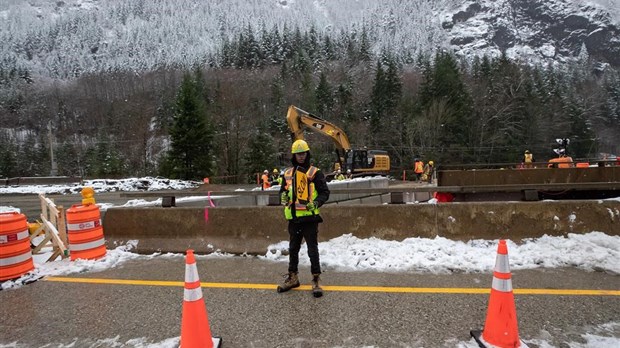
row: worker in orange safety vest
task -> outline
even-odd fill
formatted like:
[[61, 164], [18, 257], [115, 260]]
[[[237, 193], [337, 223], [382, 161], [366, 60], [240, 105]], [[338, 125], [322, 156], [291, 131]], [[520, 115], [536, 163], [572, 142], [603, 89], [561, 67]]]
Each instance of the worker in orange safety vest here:
[[262, 177], [261, 175], [262, 190], [265, 190], [269, 188], [270, 186], [269, 174], [268, 170], [264, 170]]

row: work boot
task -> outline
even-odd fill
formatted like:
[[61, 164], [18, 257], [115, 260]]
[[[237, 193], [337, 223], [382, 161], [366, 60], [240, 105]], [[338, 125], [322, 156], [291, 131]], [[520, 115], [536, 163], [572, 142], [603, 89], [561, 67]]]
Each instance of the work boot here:
[[289, 272], [284, 281], [281, 285], [277, 287], [277, 291], [278, 293], [285, 292], [293, 288], [299, 287], [300, 285], [297, 273], [295, 272]]
[[322, 296], [323, 295], [323, 291], [321, 287], [320, 286], [320, 274], [313, 274], [312, 285], [312, 292], [314, 297], [317, 298]]

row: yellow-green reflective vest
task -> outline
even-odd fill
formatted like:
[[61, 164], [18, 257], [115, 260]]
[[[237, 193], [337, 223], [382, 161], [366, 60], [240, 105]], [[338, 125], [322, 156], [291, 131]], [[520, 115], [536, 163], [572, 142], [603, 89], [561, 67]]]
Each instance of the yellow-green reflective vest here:
[[[288, 202], [285, 207], [284, 211], [286, 220], [293, 220], [293, 211], [292, 207], [294, 206], [295, 210], [295, 217], [318, 215], [320, 210], [317, 207], [309, 212], [306, 207], [310, 200], [314, 201], [318, 195], [312, 181], [318, 171], [318, 168], [311, 166], [305, 173], [298, 170], [293, 173], [294, 168], [287, 168], [284, 174], [284, 179], [286, 184], [285, 188], [288, 192]], [[295, 200], [293, 202], [293, 192], [296, 191]]]

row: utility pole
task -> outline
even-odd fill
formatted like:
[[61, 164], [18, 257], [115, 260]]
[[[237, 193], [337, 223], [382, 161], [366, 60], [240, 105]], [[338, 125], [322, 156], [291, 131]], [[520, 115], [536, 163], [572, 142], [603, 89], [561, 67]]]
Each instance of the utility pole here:
[[48, 136], [50, 147], [51, 168], [50, 176], [57, 176], [58, 172], [57, 164], [54, 157], [54, 150], [53, 152], [54, 145], [54, 141], [52, 131], [51, 121], [49, 121], [48, 124]]

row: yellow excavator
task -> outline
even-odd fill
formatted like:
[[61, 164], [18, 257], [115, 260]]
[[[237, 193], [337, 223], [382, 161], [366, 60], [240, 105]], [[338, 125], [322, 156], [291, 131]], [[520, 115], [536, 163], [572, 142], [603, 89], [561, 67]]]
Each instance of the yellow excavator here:
[[[309, 113], [295, 106], [291, 105], [288, 109], [287, 116], [287, 121], [293, 141], [304, 138], [303, 132], [305, 128], [329, 137], [333, 140], [336, 146], [337, 162], [335, 163], [334, 170], [341, 169], [344, 173], [349, 168], [354, 177], [380, 175], [388, 175], [390, 168], [390, 159], [386, 150], [369, 150], [365, 148], [357, 149], [352, 149], [347, 136], [342, 129], [327, 121], [319, 117]], [[328, 175], [329, 178], [334, 175]]]

